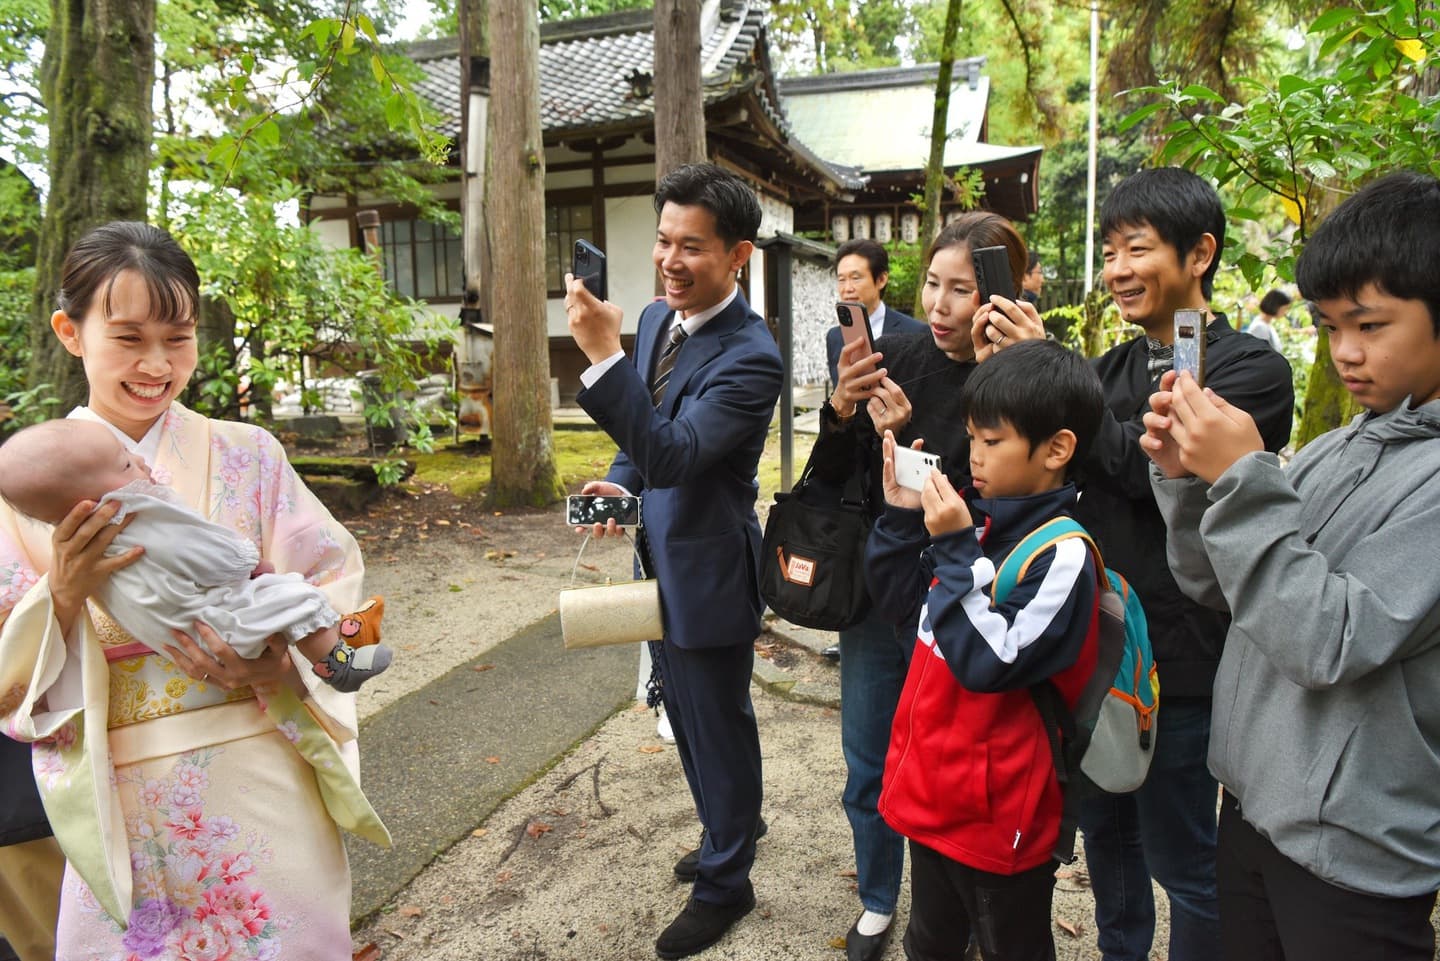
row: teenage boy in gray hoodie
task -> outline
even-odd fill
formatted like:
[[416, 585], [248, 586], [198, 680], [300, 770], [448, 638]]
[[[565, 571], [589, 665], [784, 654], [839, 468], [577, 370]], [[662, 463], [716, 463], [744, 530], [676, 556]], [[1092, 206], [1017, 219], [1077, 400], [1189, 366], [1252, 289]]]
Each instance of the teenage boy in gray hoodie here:
[[1435, 939], [1430, 920], [1440, 882], [1440, 562], [1440, 331], [1440, 180], [1401, 172], [1372, 183], [1341, 205], [1314, 234], [1297, 263], [1298, 286], [1329, 336], [1331, 359], [1345, 387], [1365, 410], [1350, 423], [1307, 444], [1285, 470], [1263, 447], [1250, 417], [1189, 377], [1167, 374], [1152, 399], [1141, 444], [1155, 464], [1152, 482], [1169, 530], [1169, 562], [1182, 589], [1202, 603], [1229, 610], [1233, 619], [1215, 683], [1209, 767], [1224, 787], [1217, 857], [1222, 946], [1226, 961], [1260, 959], [1434, 961]]

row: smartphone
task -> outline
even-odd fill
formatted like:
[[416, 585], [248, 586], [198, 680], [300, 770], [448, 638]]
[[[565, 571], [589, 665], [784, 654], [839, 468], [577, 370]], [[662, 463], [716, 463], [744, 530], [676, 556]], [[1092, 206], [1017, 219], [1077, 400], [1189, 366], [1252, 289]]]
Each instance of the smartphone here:
[[900, 486], [916, 491], [921, 491], [932, 469], [940, 470], [940, 455], [901, 446], [897, 444], [894, 453], [894, 464], [896, 481]]
[[606, 256], [600, 249], [586, 240], [581, 239], [574, 242], [572, 273], [575, 277], [581, 279], [587, 289], [598, 299], [604, 301], [608, 299], [608, 289], [606, 263]]
[[992, 293], [1013, 300], [1017, 295], [1017, 288], [1011, 271], [1008, 248], [1002, 245], [973, 249], [972, 260], [981, 305], [989, 303]]
[[868, 312], [862, 303], [840, 301], [836, 303], [837, 320], [840, 326], [844, 345], [848, 345], [856, 341], [864, 341], [869, 352], [874, 353], [874, 347]]
[[1198, 386], [1204, 387], [1206, 331], [1206, 310], [1190, 308], [1177, 310], [1174, 314], [1174, 342], [1173, 367], [1177, 373], [1188, 369]]
[[566, 523], [571, 526], [587, 526], [604, 523], [613, 518], [619, 527], [636, 527], [639, 522], [639, 497], [626, 495], [569, 495], [567, 500]]

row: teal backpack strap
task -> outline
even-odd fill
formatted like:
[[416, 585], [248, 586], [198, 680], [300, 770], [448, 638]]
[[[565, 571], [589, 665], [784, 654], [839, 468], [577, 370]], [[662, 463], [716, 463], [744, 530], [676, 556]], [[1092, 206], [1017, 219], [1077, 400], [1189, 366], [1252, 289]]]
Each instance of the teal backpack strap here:
[[1083, 537], [1094, 551], [1102, 578], [1104, 569], [1096, 546], [1083, 526], [1072, 518], [1063, 516], [1052, 519], [1023, 538], [1008, 554], [997, 571], [991, 594], [993, 603], [999, 604], [1023, 577], [1031, 562], [1041, 553], [1060, 540], [1071, 537]]

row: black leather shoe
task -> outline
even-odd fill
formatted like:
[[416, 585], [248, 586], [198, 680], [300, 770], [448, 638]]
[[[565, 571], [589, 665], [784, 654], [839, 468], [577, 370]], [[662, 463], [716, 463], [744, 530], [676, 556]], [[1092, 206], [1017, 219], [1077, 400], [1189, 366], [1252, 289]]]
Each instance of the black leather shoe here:
[[858, 917], [846, 937], [846, 953], [847, 961], [879, 961], [888, 945], [894, 925], [893, 921], [879, 934], [865, 935], [858, 932]]
[[840, 659], [840, 646], [838, 643], [833, 645], [828, 646], [821, 651], [821, 655], [830, 661], [838, 663]]
[[[700, 851], [705, 839], [705, 832], [702, 828], [700, 845], [683, 855], [675, 864], [673, 870], [677, 879], [690, 884], [697, 878], [700, 855]], [[759, 822], [756, 832], [756, 841], [765, 836], [768, 831], [768, 825], [762, 816]]]
[[754, 909], [756, 903], [752, 886], [748, 882], [741, 900], [731, 904], [715, 904], [690, 898], [683, 909], [659, 937], [656, 943], [656, 954], [663, 959], [679, 959], [695, 954], [714, 944], [723, 937], [734, 923]]

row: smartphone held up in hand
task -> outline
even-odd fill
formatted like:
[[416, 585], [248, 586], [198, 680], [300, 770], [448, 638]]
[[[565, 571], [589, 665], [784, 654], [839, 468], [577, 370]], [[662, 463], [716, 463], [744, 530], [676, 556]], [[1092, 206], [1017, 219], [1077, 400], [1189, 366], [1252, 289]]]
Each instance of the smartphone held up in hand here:
[[595, 524], [605, 524], [612, 518], [619, 527], [633, 528], [639, 524], [639, 497], [627, 495], [569, 495], [567, 499], [566, 523], [571, 526], [589, 526]]
[[1173, 367], [1177, 374], [1188, 370], [1198, 386], [1204, 387], [1205, 376], [1206, 313], [1203, 309], [1188, 308], [1174, 311], [1174, 340]]
[[974, 249], [972, 253], [972, 261], [981, 305], [988, 304], [993, 293], [1012, 300], [1017, 296], [1017, 288], [1014, 281], [1010, 265], [1008, 247], [1001, 245]]
[[600, 249], [586, 240], [575, 240], [571, 273], [583, 282], [585, 287], [599, 300], [604, 301], [608, 299], [608, 289], [606, 265], [606, 256]]
[[867, 353], [874, 353], [874, 346], [868, 312], [862, 303], [841, 301], [836, 303], [837, 322], [840, 326], [843, 343], [847, 346], [857, 341], [864, 341]]
[[929, 477], [932, 469], [940, 470], [940, 455], [902, 446], [897, 444], [894, 449], [894, 460], [895, 478], [898, 485], [918, 492], [923, 490], [925, 482]]

